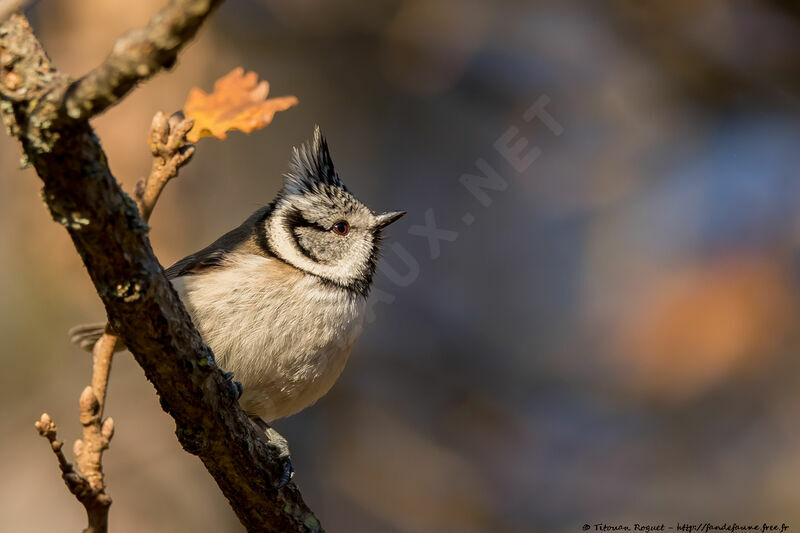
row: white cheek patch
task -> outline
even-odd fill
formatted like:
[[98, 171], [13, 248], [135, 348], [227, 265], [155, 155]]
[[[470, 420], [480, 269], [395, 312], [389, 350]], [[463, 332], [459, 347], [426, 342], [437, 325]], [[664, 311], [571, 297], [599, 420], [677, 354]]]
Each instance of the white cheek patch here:
[[363, 275], [365, 266], [368, 262], [372, 251], [369, 240], [352, 247], [347, 255], [341, 258], [334, 264], [327, 265], [315, 262], [298, 249], [295, 239], [283, 222], [287, 208], [280, 205], [268, 220], [266, 230], [268, 241], [276, 255], [293, 266], [310, 273], [343, 285], [349, 284]]

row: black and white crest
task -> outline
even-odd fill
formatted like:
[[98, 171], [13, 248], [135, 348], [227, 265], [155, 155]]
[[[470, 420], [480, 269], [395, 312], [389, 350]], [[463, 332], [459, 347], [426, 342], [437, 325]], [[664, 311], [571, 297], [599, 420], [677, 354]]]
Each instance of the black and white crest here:
[[345, 186], [339, 178], [332, 161], [326, 140], [322, 135], [319, 126], [316, 125], [312, 139], [299, 147], [295, 147], [289, 165], [289, 171], [286, 175], [286, 186], [291, 192], [314, 191], [319, 191], [321, 184], [346, 190]]

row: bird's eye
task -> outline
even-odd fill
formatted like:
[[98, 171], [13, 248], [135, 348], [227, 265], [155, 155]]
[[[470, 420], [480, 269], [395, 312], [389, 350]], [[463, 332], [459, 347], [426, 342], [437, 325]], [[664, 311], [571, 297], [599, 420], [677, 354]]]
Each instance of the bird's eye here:
[[345, 221], [340, 221], [335, 223], [332, 228], [334, 232], [340, 235], [346, 235], [349, 231], [349, 224]]

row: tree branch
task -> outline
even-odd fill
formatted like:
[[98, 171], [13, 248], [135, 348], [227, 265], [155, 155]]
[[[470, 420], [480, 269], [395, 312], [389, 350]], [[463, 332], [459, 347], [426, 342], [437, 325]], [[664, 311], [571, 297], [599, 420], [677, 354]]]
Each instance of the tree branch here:
[[[210, 349], [204, 344], [153, 253], [147, 235], [147, 226], [133, 201], [123, 193], [111, 173], [98, 140], [86, 119], [114, 102], [90, 87], [107, 87], [116, 99], [154, 71], [152, 61], [135, 76], [119, 75], [134, 63], [119, 60], [126, 68], [111, 67], [80, 91], [69, 91], [73, 102], [88, 102], [77, 115], [66, 116], [65, 96], [71, 81], [53, 67], [24, 17], [15, 13], [0, 25], [0, 115], [9, 133], [21, 141], [25, 161], [32, 163], [44, 184], [43, 197], [54, 219], [67, 229], [106, 308], [111, 326], [122, 338], [158, 392], [163, 409], [175, 419], [177, 439], [187, 451], [200, 457], [248, 531], [318, 531], [322, 528], [293, 483], [275, 491], [283, 470], [278, 450], [265, 441], [235, 400], [230, 383], [216, 366]], [[191, 32], [176, 32], [169, 16], [155, 17], [148, 28], [154, 35], [172, 35], [171, 54], [156, 53], [158, 60], [170, 62], [184, 40], [191, 36], [199, 23], [197, 5], [213, 6], [219, 2], [174, 1], [166, 11], [185, 21], [172, 11], [179, 6], [190, 9], [196, 23]]]
[[[86, 510], [89, 524], [86, 531], [92, 533], [106, 533], [109, 509], [112, 501], [107, 492], [102, 466], [103, 453], [108, 447], [114, 431], [113, 419], [102, 420], [112, 360], [118, 338], [107, 325], [106, 330], [92, 347], [93, 361], [91, 386], [85, 388], [80, 399], [80, 418], [83, 428], [83, 439], [75, 442], [74, 451], [78, 465], [77, 471], [70, 466], [70, 477], [65, 479], [68, 488], [78, 499]], [[150, 176], [137, 182], [136, 199], [141, 217], [147, 222], [165, 184], [177, 175], [179, 168], [189, 161], [194, 153], [196, 147], [186, 141], [185, 136], [192, 127], [193, 121], [174, 116], [168, 120], [162, 112], [158, 112], [154, 118], [148, 138], [154, 159]], [[36, 423], [40, 434], [50, 439], [51, 434], [40, 426], [45, 426], [45, 418]], [[62, 453], [58, 460], [65, 460]], [[49, 418], [46, 413], [42, 417]]]
[[154, 16], [147, 27], [131, 31], [116, 40], [109, 55], [103, 63], [70, 86], [64, 101], [67, 115], [74, 119], [87, 119], [104, 111], [115, 104], [140, 82], [147, 79], [163, 68], [171, 68], [180, 50], [195, 34], [206, 17], [221, 4], [223, 0], [172, 0], [169, 5]]

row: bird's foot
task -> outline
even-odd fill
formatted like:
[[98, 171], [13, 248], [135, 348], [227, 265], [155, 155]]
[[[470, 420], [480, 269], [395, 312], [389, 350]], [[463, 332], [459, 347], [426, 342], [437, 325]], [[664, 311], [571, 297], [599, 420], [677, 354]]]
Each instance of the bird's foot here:
[[283, 464], [283, 472], [280, 479], [274, 488], [279, 489], [286, 485], [294, 477], [294, 470], [292, 465], [290, 452], [288, 442], [281, 434], [261, 418], [252, 418], [255, 425], [261, 429], [267, 437], [269, 443], [274, 446], [278, 450], [280, 458]]
[[223, 374], [225, 378], [229, 381], [232, 391], [234, 395], [234, 401], [238, 401], [241, 396], [243, 392], [243, 388], [241, 382], [233, 380], [234, 375], [233, 372], [224, 372]]

